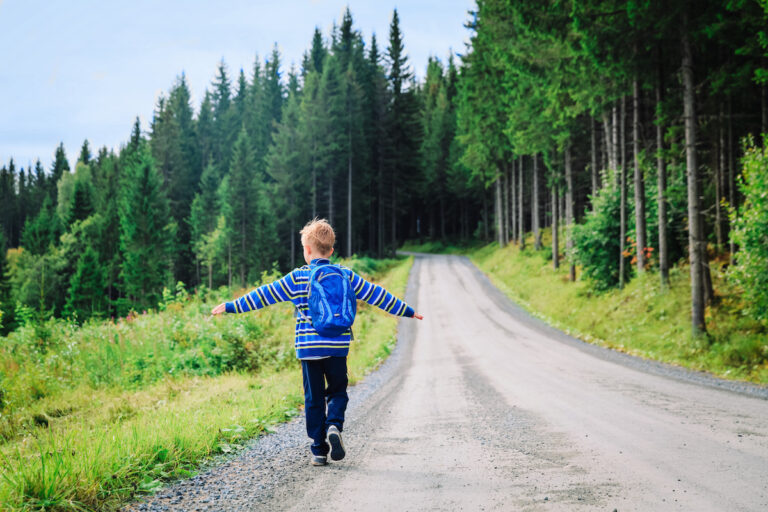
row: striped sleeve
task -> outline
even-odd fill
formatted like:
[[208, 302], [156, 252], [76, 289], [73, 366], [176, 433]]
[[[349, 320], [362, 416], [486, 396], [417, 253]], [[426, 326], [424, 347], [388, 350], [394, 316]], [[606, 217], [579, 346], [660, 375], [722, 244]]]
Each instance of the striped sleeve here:
[[351, 280], [357, 299], [361, 300], [377, 307], [395, 316], [413, 317], [415, 312], [413, 308], [403, 301], [399, 299], [382, 287], [372, 283], [364, 279], [354, 272], [351, 272]]
[[297, 286], [296, 281], [292, 272], [269, 284], [262, 285], [241, 297], [225, 304], [227, 313], [244, 313], [260, 309], [279, 302], [291, 301], [299, 295], [300, 291]]

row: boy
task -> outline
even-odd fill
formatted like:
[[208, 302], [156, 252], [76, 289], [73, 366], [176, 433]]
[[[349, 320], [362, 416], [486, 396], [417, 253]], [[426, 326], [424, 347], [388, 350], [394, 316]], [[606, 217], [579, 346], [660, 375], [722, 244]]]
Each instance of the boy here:
[[[346, 453], [341, 435], [348, 398], [346, 389], [348, 382], [346, 360], [352, 335], [351, 328], [338, 336], [327, 338], [317, 333], [311, 322], [308, 304], [308, 287], [310, 270], [319, 265], [329, 265], [336, 237], [333, 229], [325, 219], [313, 219], [300, 231], [306, 265], [296, 269], [277, 281], [257, 288], [239, 299], [219, 305], [211, 311], [214, 316], [223, 313], [242, 313], [262, 308], [278, 302], [289, 301], [297, 308], [295, 338], [296, 357], [301, 360], [305, 401], [306, 426], [308, 435], [313, 441], [311, 448], [311, 464], [318, 466], [326, 465], [329, 451], [332, 460], [342, 460]], [[356, 298], [376, 306], [393, 315], [423, 319], [412, 308], [379, 286], [368, 282], [349, 269], [342, 267], [342, 271], [350, 281]]]

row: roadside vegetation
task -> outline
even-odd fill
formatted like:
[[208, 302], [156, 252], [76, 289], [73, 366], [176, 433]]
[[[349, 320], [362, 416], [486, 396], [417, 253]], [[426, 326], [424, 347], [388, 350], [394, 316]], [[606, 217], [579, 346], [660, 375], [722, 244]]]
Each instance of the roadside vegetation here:
[[[58, 318], [30, 324], [0, 340], [0, 367], [2, 371], [0, 423], [0, 509], [7, 510], [112, 510], [139, 494], [154, 492], [170, 479], [191, 475], [203, 460], [217, 454], [233, 452], [275, 424], [299, 414], [302, 400], [300, 369], [293, 348], [293, 308], [285, 303], [250, 314], [210, 318], [209, 311], [214, 305], [246, 291], [221, 289], [196, 295], [166, 292], [158, 309], [109, 321], [90, 321], [81, 326]], [[349, 360], [350, 379], [354, 383], [387, 357], [395, 343], [396, 322], [361, 303]], [[362, 274], [403, 296], [412, 259], [382, 260], [359, 258], [343, 262]], [[263, 273], [261, 282], [273, 280], [278, 275]]]

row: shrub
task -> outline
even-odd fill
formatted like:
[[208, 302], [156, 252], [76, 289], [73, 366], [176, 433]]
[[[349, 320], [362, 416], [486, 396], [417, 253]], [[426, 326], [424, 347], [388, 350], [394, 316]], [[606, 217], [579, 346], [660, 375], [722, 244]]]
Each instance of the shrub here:
[[593, 202], [593, 209], [587, 213], [582, 224], [573, 225], [574, 253], [574, 258], [582, 267], [583, 274], [592, 285], [595, 290], [602, 291], [619, 285], [620, 231], [620, 189], [610, 184], [599, 191]]
[[742, 173], [738, 181], [739, 188], [745, 199], [738, 209], [731, 208], [729, 214], [732, 225], [730, 236], [732, 240], [739, 248], [729, 274], [734, 281], [742, 288], [746, 302], [745, 309], [764, 325], [768, 325], [768, 136], [764, 137], [763, 148], [757, 147], [751, 135], [745, 142]]

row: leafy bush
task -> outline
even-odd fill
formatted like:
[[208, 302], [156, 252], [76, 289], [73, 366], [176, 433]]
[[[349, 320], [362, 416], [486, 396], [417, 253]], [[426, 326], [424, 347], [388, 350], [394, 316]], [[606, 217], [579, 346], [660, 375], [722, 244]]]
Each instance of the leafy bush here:
[[590, 282], [595, 290], [602, 291], [617, 286], [619, 282], [620, 234], [620, 189], [610, 184], [599, 191], [593, 202], [593, 209], [587, 213], [582, 224], [573, 225], [574, 253], [574, 258], [582, 267], [583, 274]]
[[764, 138], [763, 148], [757, 147], [753, 138], [749, 137], [745, 144], [745, 152], [742, 162], [743, 168], [738, 185], [745, 200], [737, 210], [730, 208], [730, 216], [732, 227], [730, 235], [733, 242], [739, 246], [735, 265], [731, 267], [730, 276], [743, 289], [746, 310], [765, 325], [768, 325], [768, 137]]

